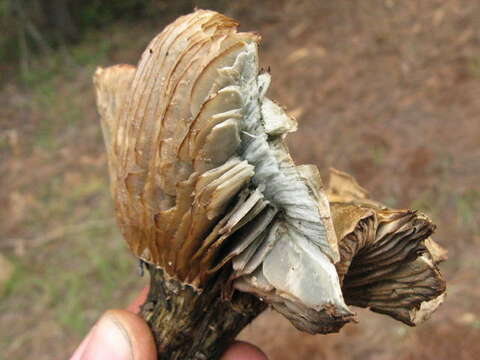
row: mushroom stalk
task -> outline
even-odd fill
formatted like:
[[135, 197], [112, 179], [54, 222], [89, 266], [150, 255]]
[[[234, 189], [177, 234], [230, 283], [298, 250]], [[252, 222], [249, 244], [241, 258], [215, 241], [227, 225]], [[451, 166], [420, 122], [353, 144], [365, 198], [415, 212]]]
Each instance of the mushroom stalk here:
[[169, 279], [161, 269], [148, 266], [151, 280], [149, 293], [146, 301], [141, 310], [141, 314], [147, 321], [153, 332], [159, 352], [159, 359], [171, 360], [182, 359], [193, 359], [197, 360], [210, 359], [217, 359], [232, 342], [240, 331], [268, 306], [251, 294], [236, 292], [228, 302], [222, 296], [228, 274], [223, 273], [210, 280], [201, 293], [189, 286], [181, 283], [174, 279]]

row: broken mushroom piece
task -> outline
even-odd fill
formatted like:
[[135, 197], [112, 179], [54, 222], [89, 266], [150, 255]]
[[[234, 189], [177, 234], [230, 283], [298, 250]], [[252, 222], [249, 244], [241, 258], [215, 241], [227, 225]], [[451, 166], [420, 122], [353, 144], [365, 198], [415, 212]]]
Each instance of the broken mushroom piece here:
[[[341, 282], [351, 304], [374, 307], [402, 319], [406, 316], [392, 310], [401, 305], [382, 302], [382, 292], [376, 288], [379, 273], [399, 262], [411, 261], [411, 251], [394, 253], [391, 258], [383, 256], [384, 240], [393, 231], [388, 223], [393, 215], [372, 215], [375, 224], [369, 227], [358, 219], [334, 212], [334, 222], [347, 223], [348, 234], [334, 228], [330, 207], [316, 167], [308, 165], [295, 166], [284, 141], [286, 134], [296, 130], [296, 122], [278, 105], [265, 96], [271, 76], [259, 69], [257, 48], [260, 37], [255, 33], [237, 33], [235, 21], [213, 11], [198, 10], [193, 13], [179, 18], [151, 41], [144, 52], [137, 67], [121, 65], [98, 69], [94, 78], [98, 106], [107, 148], [112, 189], [119, 226], [130, 249], [147, 266], [151, 276], [151, 289], [141, 312], [153, 330], [162, 359], [186, 359], [217, 358], [229, 341], [268, 304], [287, 317], [298, 329], [312, 333], [326, 333], [336, 331], [355, 317], [344, 301]], [[347, 237], [358, 228], [368, 228], [363, 240], [354, 245], [335, 234]], [[365, 276], [371, 284], [371, 294], [364, 295], [355, 285]], [[432, 228], [421, 228], [414, 244], [420, 244]], [[363, 263], [383, 267], [370, 273], [360, 271]], [[369, 248], [374, 255], [374, 261], [362, 256]], [[388, 281], [401, 282], [396, 272]], [[422, 292], [422, 299], [432, 295]], [[379, 245], [381, 256], [377, 259]]]
[[347, 304], [362, 307], [368, 307], [372, 311], [388, 315], [408, 325], [413, 326], [429, 318], [432, 312], [442, 303], [445, 296], [446, 285], [436, 264], [446, 259], [446, 251], [429, 237], [436, 228], [424, 214], [410, 210], [393, 210], [367, 199], [367, 192], [348, 174], [331, 168], [328, 195], [331, 200], [331, 212], [339, 244], [341, 259], [336, 266], [342, 285], [342, 290]]

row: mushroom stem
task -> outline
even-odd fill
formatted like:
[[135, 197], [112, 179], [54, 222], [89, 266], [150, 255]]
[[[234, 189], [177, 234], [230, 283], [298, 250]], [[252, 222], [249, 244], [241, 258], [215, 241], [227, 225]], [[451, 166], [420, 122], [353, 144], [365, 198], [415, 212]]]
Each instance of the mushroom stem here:
[[267, 305], [252, 295], [235, 291], [230, 299], [225, 299], [223, 295], [225, 288], [227, 272], [223, 272], [210, 280], [205, 288], [200, 291], [171, 278], [161, 269], [150, 265], [148, 268], [151, 280], [150, 289], [146, 302], [142, 306], [141, 314], [147, 321], [153, 332], [159, 353], [158, 359], [173, 360], [179, 359], [190, 360], [217, 359], [232, 342], [240, 331], [265, 309]]

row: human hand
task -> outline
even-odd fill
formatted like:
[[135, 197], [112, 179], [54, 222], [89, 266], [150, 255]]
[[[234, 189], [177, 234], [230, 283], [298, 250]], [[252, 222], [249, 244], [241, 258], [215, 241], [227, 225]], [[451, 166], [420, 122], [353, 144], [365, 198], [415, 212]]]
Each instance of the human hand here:
[[[103, 314], [76, 350], [70, 360], [156, 360], [157, 356], [156, 349], [152, 333], [144, 320], [137, 314], [141, 305], [145, 300], [148, 290], [146, 287], [126, 310], [109, 310]], [[236, 342], [230, 346], [220, 360], [268, 360], [263, 352], [254, 346], [250, 344], [242, 342]]]

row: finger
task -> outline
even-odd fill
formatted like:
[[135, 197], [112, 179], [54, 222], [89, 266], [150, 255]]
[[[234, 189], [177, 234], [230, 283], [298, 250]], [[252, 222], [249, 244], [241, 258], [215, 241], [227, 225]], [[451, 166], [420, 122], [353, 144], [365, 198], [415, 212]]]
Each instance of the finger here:
[[144, 303], [148, 295], [149, 287], [147, 286], [142, 289], [140, 293], [132, 302], [127, 308], [127, 310], [132, 312], [136, 314], [140, 312], [140, 308], [143, 303]]
[[91, 336], [92, 332], [93, 334], [93, 329], [91, 330], [83, 340], [76, 350], [75, 351], [70, 360], [80, 360], [84, 352], [86, 347], [90, 340]]
[[[148, 294], [149, 288], [148, 286], [145, 286], [138, 295], [127, 308], [128, 311], [135, 313], [140, 313], [140, 307], [145, 301]], [[93, 327], [92, 329], [83, 340], [75, 351], [70, 360], [80, 360], [83, 353], [84, 353], [86, 346], [90, 340], [91, 337], [94, 331]]]
[[260, 349], [253, 345], [245, 342], [238, 341], [231, 345], [224, 354], [220, 360], [268, 360], [267, 357]]
[[89, 339], [84, 348], [83, 355], [82, 353], [78, 360], [156, 360], [156, 352], [155, 345], [152, 334], [144, 320], [138, 316], [126, 310], [108, 310], [100, 319], [89, 335]]

